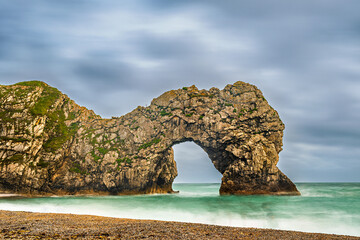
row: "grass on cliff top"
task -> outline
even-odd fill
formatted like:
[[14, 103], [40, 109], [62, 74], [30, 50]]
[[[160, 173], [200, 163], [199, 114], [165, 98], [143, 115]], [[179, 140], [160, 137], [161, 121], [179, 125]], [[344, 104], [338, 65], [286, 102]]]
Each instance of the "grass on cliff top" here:
[[62, 94], [58, 89], [51, 87], [45, 83], [40, 81], [28, 81], [26, 82], [21, 82], [14, 85], [16, 85], [20, 86], [41, 87], [43, 88], [43, 91], [41, 95], [37, 100], [37, 101], [34, 106], [30, 109], [31, 114], [36, 115], [45, 115], [48, 111], [50, 108]]
[[53, 152], [62, 147], [64, 143], [70, 139], [76, 132], [78, 128], [78, 123], [73, 123], [68, 127], [65, 123], [66, 120], [71, 120], [75, 119], [74, 113], [69, 114], [69, 119], [66, 119], [63, 109], [59, 107], [57, 109], [51, 108], [55, 103], [62, 95], [62, 94], [58, 89], [51, 87], [47, 84], [43, 82], [39, 81], [28, 81], [24, 82], [21, 82], [13, 85], [21, 86], [36, 87], [40, 87], [44, 89], [34, 105], [29, 109], [31, 114], [34, 116], [47, 116], [45, 130], [49, 135], [49, 139], [45, 142], [43, 146], [46, 152]]
[[45, 87], [49, 87], [48, 84], [45, 83], [41, 81], [33, 80], [31, 81], [25, 81], [14, 84], [16, 86], [30, 86]]

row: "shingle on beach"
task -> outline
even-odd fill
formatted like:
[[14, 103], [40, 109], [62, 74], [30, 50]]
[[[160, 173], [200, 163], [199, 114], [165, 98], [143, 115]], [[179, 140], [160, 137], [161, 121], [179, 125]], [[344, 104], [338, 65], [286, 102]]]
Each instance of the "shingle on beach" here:
[[203, 224], [146, 220], [140, 220], [104, 217], [87, 215], [59, 214], [47, 213], [37, 213], [10, 211], [0, 211], [0, 238], [3, 239], [360, 239], [359, 237], [313, 233], [307, 233], [301, 232], [251, 228], [243, 228], [209, 225]]

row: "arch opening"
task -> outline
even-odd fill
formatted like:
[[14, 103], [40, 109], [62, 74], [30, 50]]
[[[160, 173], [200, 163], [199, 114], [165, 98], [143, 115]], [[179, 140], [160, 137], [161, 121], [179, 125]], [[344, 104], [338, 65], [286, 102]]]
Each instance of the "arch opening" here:
[[222, 174], [217, 170], [206, 152], [198, 145], [192, 141], [187, 141], [173, 145], [174, 154], [174, 158], [176, 162], [176, 166], [178, 174], [173, 183], [221, 183]]

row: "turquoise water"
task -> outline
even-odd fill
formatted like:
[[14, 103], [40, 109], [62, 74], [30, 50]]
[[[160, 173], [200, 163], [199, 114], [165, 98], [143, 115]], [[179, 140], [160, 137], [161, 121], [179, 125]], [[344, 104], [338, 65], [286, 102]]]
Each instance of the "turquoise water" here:
[[296, 184], [302, 195], [298, 196], [218, 196], [219, 184], [174, 184], [174, 190], [180, 190], [180, 194], [157, 195], [118, 196], [92, 197], [75, 197], [71, 196], [63, 197], [27, 198], [19, 199], [0, 199], [0, 210], [7, 210], [64, 213], [88, 214], [113, 217], [143, 219], [150, 219], [191, 222], [243, 227], [255, 227], [340, 234], [360, 236], [360, 183], [300, 183]]

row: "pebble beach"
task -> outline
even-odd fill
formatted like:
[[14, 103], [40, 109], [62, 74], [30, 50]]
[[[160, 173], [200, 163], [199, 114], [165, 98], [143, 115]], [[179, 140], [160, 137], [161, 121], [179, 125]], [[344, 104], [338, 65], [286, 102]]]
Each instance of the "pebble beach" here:
[[126, 219], [104, 217], [87, 215], [41, 213], [21, 212], [13, 211], [0, 211], [0, 239], [360, 239], [359, 237], [326, 234], [312, 233], [266, 229], [250, 228], [240, 228], [201, 224], [163, 221]]

